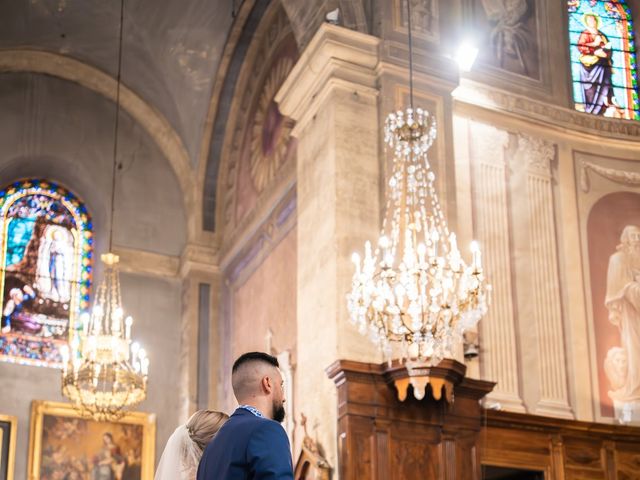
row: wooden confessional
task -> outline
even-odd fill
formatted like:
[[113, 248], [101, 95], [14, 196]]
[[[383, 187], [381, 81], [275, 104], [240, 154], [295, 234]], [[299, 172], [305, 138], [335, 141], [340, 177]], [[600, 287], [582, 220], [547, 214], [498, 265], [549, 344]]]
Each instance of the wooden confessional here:
[[[340, 467], [339, 476], [340, 480], [479, 480], [483, 479], [556, 480], [590, 479], [607, 480], [640, 479], [640, 428], [571, 421], [497, 411], [485, 411], [480, 405], [480, 400], [493, 389], [493, 383], [465, 378], [465, 366], [452, 360], [446, 360], [426, 373], [431, 377], [424, 399], [416, 400], [410, 386], [406, 400], [401, 402], [398, 397], [407, 386], [407, 376], [405, 367], [369, 364], [349, 361], [338, 361], [326, 370], [338, 388], [338, 451]], [[418, 398], [422, 394], [417, 384]]]

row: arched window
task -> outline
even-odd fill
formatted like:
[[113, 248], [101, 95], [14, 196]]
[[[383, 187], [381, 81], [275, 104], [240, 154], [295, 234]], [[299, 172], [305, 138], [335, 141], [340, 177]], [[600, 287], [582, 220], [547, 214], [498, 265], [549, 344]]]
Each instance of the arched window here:
[[89, 307], [92, 266], [92, 223], [85, 207], [70, 191], [53, 182], [30, 179], [13, 183], [0, 191], [0, 303], [1, 307], [0, 360], [35, 365], [57, 367], [61, 365], [60, 347], [69, 341], [80, 322], [76, 322], [78, 315]]
[[640, 108], [638, 98], [637, 72], [633, 25], [630, 11], [624, 0], [611, 1], [595, 0], [568, 0], [570, 52], [574, 99], [576, 110], [608, 117], [640, 120]]

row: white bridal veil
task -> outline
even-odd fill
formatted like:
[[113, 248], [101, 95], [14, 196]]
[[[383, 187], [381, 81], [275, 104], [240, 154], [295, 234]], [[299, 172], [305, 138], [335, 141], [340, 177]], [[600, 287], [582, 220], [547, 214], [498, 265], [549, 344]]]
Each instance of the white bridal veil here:
[[180, 425], [169, 438], [159, 463], [155, 476], [155, 480], [195, 480], [198, 466], [202, 452], [195, 442], [192, 441], [185, 425]]

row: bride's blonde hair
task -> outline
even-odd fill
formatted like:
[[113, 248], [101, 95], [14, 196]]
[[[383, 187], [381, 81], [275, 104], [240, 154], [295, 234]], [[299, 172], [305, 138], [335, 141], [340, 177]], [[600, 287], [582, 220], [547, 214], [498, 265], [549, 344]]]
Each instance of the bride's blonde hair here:
[[186, 423], [186, 427], [190, 438], [202, 451], [205, 448], [225, 422], [228, 420], [229, 416], [224, 413], [212, 410], [199, 410], [192, 415]]

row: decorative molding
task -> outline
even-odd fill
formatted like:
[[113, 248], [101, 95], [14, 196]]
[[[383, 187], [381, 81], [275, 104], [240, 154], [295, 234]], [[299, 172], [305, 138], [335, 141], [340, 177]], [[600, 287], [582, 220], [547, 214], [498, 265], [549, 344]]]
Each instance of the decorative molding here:
[[297, 200], [295, 184], [273, 209], [268, 216], [259, 226], [247, 242], [240, 242], [231, 250], [223, 252], [222, 256], [221, 267], [225, 273], [225, 281], [232, 285], [242, 284], [289, 232], [296, 225], [296, 208]]
[[546, 415], [568, 418], [574, 417], [569, 404], [563, 321], [559, 275], [557, 237], [554, 213], [554, 204], [551, 173], [551, 163], [555, 157], [555, 145], [542, 139], [521, 135], [518, 139], [518, 145], [515, 157], [517, 163], [524, 169], [526, 176], [526, 194], [529, 226], [527, 248], [531, 266], [530, 293], [533, 307], [537, 347], [537, 364], [539, 372], [540, 397], [536, 406], [536, 413]]
[[483, 378], [498, 382], [496, 388], [486, 399], [490, 402], [499, 402], [505, 409], [523, 412], [524, 408], [520, 393], [517, 346], [514, 317], [514, 293], [511, 276], [512, 268], [511, 262], [510, 227], [508, 207], [509, 203], [507, 188], [505, 151], [509, 138], [508, 133], [487, 125], [476, 123], [470, 123], [470, 156], [472, 160], [472, 176], [475, 180], [473, 192], [474, 218], [474, 230], [483, 247], [487, 261], [485, 268], [487, 276], [493, 287], [493, 303], [487, 315], [481, 323], [482, 372]]
[[581, 190], [585, 193], [590, 192], [589, 170], [613, 182], [627, 186], [640, 186], [640, 172], [635, 172], [604, 167], [591, 162], [586, 162], [581, 162], [580, 179]]
[[120, 272], [127, 273], [138, 274], [172, 278], [176, 278], [179, 274], [180, 260], [178, 257], [123, 247], [115, 246], [114, 251], [120, 258]]
[[564, 107], [541, 101], [534, 100], [525, 96], [512, 93], [466, 79], [461, 79], [461, 84], [453, 93], [454, 100], [458, 108], [468, 106], [475, 106], [515, 116], [527, 121], [531, 121], [548, 126], [559, 127], [562, 131], [571, 130], [599, 138], [606, 137], [636, 142], [640, 134], [640, 122], [630, 120], [612, 119], [580, 112]]
[[281, 115], [273, 98], [293, 67], [295, 61], [287, 55], [279, 59], [269, 72], [261, 92], [251, 129], [250, 156], [250, 176], [256, 191], [260, 194], [274, 180], [279, 169], [287, 159], [291, 144], [290, 134], [294, 124], [292, 120]]
[[[224, 183], [218, 189], [222, 198], [217, 201], [222, 205], [223, 224], [227, 226], [235, 224], [235, 214], [236, 207], [238, 171], [243, 154], [246, 131], [251, 122], [252, 107], [256, 97], [260, 95], [259, 88], [263, 87], [262, 81], [275, 51], [280, 48], [283, 40], [292, 33], [286, 13], [282, 7], [278, 6], [274, 13], [256, 31], [254, 38], [263, 41], [253, 41], [242, 68], [238, 81], [242, 93], [233, 99], [232, 112], [229, 116], [230, 123], [225, 134], [225, 144], [222, 151], [222, 162], [221, 169], [225, 170]], [[256, 174], [252, 165], [252, 176], [255, 182]], [[267, 185], [260, 181], [259, 185], [264, 189]], [[289, 135], [292, 128], [288, 128], [285, 134]], [[250, 160], [252, 164], [257, 164], [254, 160]], [[276, 175], [274, 170], [271, 180]], [[272, 94], [278, 89], [274, 88]]]

